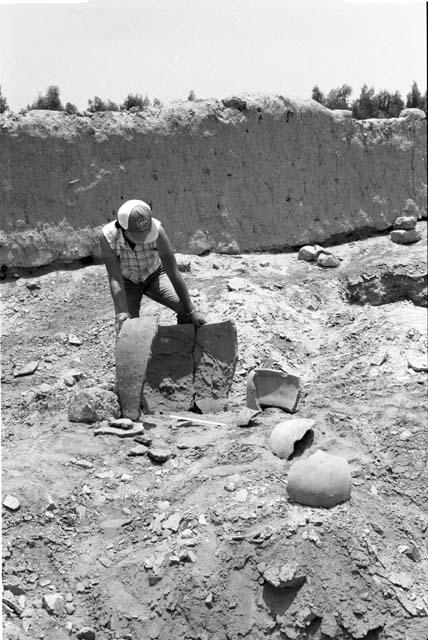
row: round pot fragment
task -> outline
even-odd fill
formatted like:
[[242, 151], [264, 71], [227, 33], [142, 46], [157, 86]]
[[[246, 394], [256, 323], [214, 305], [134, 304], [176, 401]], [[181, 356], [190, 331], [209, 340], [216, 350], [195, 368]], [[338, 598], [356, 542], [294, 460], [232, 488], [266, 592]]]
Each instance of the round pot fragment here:
[[269, 439], [269, 447], [275, 455], [282, 459], [288, 459], [293, 453], [296, 442], [300, 441], [308, 432], [313, 431], [315, 425], [315, 421], [310, 419], [290, 419], [278, 423], [273, 430]]
[[257, 369], [249, 373], [247, 380], [246, 406], [255, 410], [259, 410], [265, 407], [276, 407], [292, 413], [296, 411], [299, 398], [301, 381], [299, 377], [295, 375], [276, 370], [266, 369]]
[[306, 459], [296, 462], [291, 469], [288, 476], [287, 492], [292, 500], [301, 504], [313, 507], [330, 507], [350, 499], [352, 484], [350, 468], [346, 459], [322, 451], [318, 451]]

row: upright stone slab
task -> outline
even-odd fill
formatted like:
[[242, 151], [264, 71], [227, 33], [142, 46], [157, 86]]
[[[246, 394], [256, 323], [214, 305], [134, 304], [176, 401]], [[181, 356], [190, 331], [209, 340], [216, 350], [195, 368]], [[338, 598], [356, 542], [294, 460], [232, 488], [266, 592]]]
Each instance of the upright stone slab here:
[[227, 398], [234, 376], [238, 353], [237, 334], [235, 323], [231, 320], [218, 323], [206, 324], [197, 329], [194, 356], [195, 365], [194, 386], [195, 401], [197, 405], [199, 400], [203, 406], [206, 400], [218, 400]]
[[152, 356], [148, 366], [146, 380], [144, 387], [144, 396], [149, 411], [162, 411], [189, 410], [193, 404], [193, 395], [194, 360], [193, 355], [195, 340], [195, 328], [193, 324], [183, 324], [168, 326], [160, 326], [152, 347]]
[[137, 420], [140, 414], [141, 397], [148, 364], [152, 349], [152, 344], [158, 327], [159, 315], [149, 318], [139, 318], [126, 320], [117, 339], [115, 355], [116, 359], [116, 373], [118, 390], [123, 416], [132, 420]]

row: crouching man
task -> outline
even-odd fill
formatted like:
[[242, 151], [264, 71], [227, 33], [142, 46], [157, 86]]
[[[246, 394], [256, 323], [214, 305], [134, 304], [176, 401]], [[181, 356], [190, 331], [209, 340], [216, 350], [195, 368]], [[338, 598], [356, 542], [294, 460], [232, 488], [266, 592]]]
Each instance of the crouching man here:
[[139, 316], [141, 300], [144, 295], [176, 312], [178, 323], [193, 323], [196, 327], [206, 322], [192, 304], [187, 286], [179, 270], [171, 243], [160, 221], [152, 217], [150, 205], [141, 200], [129, 200], [118, 209], [117, 218], [103, 227], [101, 237], [101, 249], [107, 272], [116, 315], [116, 333], [118, 334], [124, 322], [129, 318], [135, 318]]

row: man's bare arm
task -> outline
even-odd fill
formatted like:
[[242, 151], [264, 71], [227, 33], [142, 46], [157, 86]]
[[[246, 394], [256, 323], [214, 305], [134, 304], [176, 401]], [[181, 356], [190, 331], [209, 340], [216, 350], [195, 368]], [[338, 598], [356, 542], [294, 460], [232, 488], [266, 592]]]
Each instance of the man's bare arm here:
[[108, 243], [104, 235], [101, 235], [100, 242], [102, 255], [107, 270], [110, 289], [114, 305], [116, 315], [121, 314], [128, 314], [128, 307], [124, 287], [123, 279], [120, 267], [120, 262]]

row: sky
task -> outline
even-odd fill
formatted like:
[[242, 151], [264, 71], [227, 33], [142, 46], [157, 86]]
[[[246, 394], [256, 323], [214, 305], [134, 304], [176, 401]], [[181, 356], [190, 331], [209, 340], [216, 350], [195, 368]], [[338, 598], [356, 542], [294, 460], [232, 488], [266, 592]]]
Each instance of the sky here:
[[379, 89], [399, 90], [404, 97], [415, 79], [423, 92], [426, 87], [426, 33], [425, 2], [420, 0], [46, 0], [0, 0], [0, 86], [10, 108], [16, 111], [32, 102], [51, 85], [58, 85], [63, 104], [69, 101], [82, 110], [95, 95], [121, 103], [130, 92], [166, 101], [186, 98], [192, 89], [198, 98], [220, 97], [247, 92], [277, 93], [294, 98], [310, 98], [315, 83], [325, 92], [346, 82], [353, 87], [355, 98], [364, 83]]

